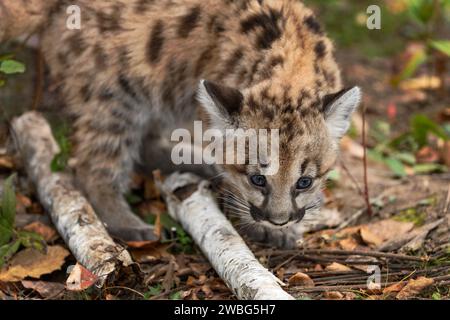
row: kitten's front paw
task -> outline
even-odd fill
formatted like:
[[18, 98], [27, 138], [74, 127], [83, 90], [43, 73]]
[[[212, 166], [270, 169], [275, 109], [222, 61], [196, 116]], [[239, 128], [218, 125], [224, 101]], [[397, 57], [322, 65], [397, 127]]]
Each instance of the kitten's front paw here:
[[153, 226], [149, 225], [141, 226], [130, 226], [108, 227], [109, 233], [113, 236], [127, 242], [136, 241], [154, 241], [158, 240], [154, 232]]
[[271, 245], [281, 249], [294, 249], [298, 247], [297, 241], [301, 240], [301, 236], [294, 227], [283, 229], [276, 229], [258, 225], [254, 227], [247, 233], [253, 241]]

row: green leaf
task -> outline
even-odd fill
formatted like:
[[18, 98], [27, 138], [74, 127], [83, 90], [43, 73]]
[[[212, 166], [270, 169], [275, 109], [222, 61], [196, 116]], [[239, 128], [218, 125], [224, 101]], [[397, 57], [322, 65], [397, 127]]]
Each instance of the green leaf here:
[[0, 247], [0, 267], [1, 269], [4, 263], [5, 263], [19, 250], [21, 243], [19, 240], [17, 240], [10, 244], [6, 244]]
[[431, 41], [430, 44], [431, 47], [445, 54], [450, 57], [450, 41], [447, 41], [444, 40], [440, 41]]
[[440, 138], [446, 141], [450, 139], [444, 129], [430, 119], [424, 115], [419, 114], [413, 117], [411, 121], [412, 134], [416, 141], [421, 148], [427, 144], [427, 134], [431, 133]]
[[13, 184], [13, 180], [16, 176], [14, 174], [4, 181], [0, 215], [0, 246], [5, 244], [9, 242], [13, 233], [13, 229], [14, 225], [16, 210], [16, 198], [14, 189]]
[[4, 79], [0, 79], [0, 87], [2, 87], [6, 84], [6, 80]]
[[176, 292], [170, 295], [170, 300], [181, 300], [181, 297], [182, 293], [183, 292], [180, 291]]
[[398, 152], [400, 153], [396, 153], [392, 154], [392, 157], [406, 164], [411, 165], [415, 165], [416, 163], [416, 158], [414, 154], [406, 152]]
[[442, 297], [440, 293], [438, 292], [434, 292], [432, 295], [432, 299], [435, 300], [442, 300]]
[[17, 233], [18, 239], [24, 247], [29, 248], [33, 248], [40, 251], [45, 251], [46, 249], [46, 243], [42, 236], [38, 234], [33, 232], [24, 231], [20, 231]]
[[390, 158], [386, 158], [384, 161], [386, 164], [395, 175], [395, 176], [399, 177], [403, 177], [407, 175], [405, 168], [401, 161], [400, 161], [397, 159], [389, 157]]
[[2, 72], [6, 74], [11, 74], [24, 73], [25, 71], [25, 66], [23, 63], [13, 60], [5, 60], [1, 62], [0, 67], [0, 72]]
[[408, 3], [410, 11], [414, 17], [415, 18], [420, 22], [424, 24], [427, 24], [433, 17], [435, 10], [435, 1], [433, 0], [408, 0]]
[[446, 166], [444, 165], [433, 163], [428, 163], [424, 164], [419, 164], [414, 166], [413, 169], [415, 174], [421, 174], [440, 173], [444, 173], [448, 170]]
[[328, 173], [327, 178], [328, 179], [332, 181], [336, 182], [340, 180], [340, 175], [339, 171], [335, 170], [332, 170]]
[[144, 299], [148, 300], [150, 297], [155, 296], [161, 294], [162, 290], [161, 285], [158, 284], [158, 285], [151, 287], [148, 289], [150, 290], [145, 293], [144, 294]]
[[403, 80], [411, 78], [418, 68], [427, 61], [427, 55], [425, 51], [419, 51], [412, 55], [411, 57], [404, 68], [403, 69], [399, 74], [392, 79], [392, 81], [393, 85], [397, 86]]

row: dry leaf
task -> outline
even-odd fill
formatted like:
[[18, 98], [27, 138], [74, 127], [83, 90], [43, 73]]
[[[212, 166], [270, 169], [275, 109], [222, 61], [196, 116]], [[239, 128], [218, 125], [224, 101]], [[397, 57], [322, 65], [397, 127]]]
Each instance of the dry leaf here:
[[435, 76], [421, 76], [419, 77], [405, 80], [400, 84], [400, 88], [403, 90], [410, 90], [431, 89], [437, 89], [441, 87], [441, 79]]
[[362, 226], [360, 230], [360, 234], [363, 241], [368, 245], [374, 246], [378, 246], [382, 244], [383, 243], [383, 239], [382, 239], [373, 233], [372, 233], [368, 227], [369, 226]]
[[405, 281], [401, 281], [399, 282], [394, 284], [383, 289], [383, 294], [387, 294], [400, 292], [406, 284], [406, 282]]
[[5, 267], [0, 273], [0, 281], [11, 282], [22, 280], [27, 277], [38, 278], [42, 275], [47, 274], [60, 269], [64, 263], [66, 257], [70, 254], [67, 250], [61, 246], [57, 245], [47, 247], [47, 252], [46, 254], [32, 248], [25, 249], [16, 254], [10, 262], [8, 267]]
[[341, 272], [351, 271], [352, 269], [346, 266], [336, 262], [331, 263], [333, 264], [328, 265], [325, 269], [326, 271]]
[[429, 146], [425, 146], [416, 153], [416, 158], [419, 163], [434, 163], [438, 161], [439, 161], [440, 157], [439, 152]]
[[40, 294], [43, 298], [57, 298], [64, 291], [65, 287], [63, 284], [59, 283], [52, 282], [38, 281], [28, 281], [24, 280], [20, 282], [22, 283], [22, 284], [25, 288], [34, 290]]
[[170, 244], [161, 244], [157, 242], [152, 245], [148, 244], [147, 247], [144, 246], [139, 249], [133, 249], [130, 251], [134, 260], [140, 263], [147, 263], [156, 261], [161, 259], [165, 257], [168, 258], [172, 257], [172, 255], [166, 251], [170, 246]]
[[93, 285], [97, 282], [99, 278], [81, 265], [77, 263], [73, 268], [66, 282], [66, 286], [67, 290], [72, 291], [81, 291], [85, 290]]
[[297, 272], [297, 273], [289, 278], [288, 282], [290, 286], [296, 286], [309, 287], [313, 287], [315, 286], [314, 282], [308, 275], [301, 272]]
[[339, 244], [343, 250], [347, 250], [351, 251], [356, 249], [358, 246], [358, 242], [352, 237], [351, 237], [339, 241]]
[[369, 224], [363, 227], [365, 230], [380, 239], [383, 243], [398, 238], [412, 230], [414, 227], [414, 223], [410, 222], [405, 222], [397, 221], [390, 219], [386, 219], [373, 223]]
[[6, 155], [2, 155], [1, 157], [0, 155], [0, 168], [8, 169], [9, 170], [14, 168], [14, 162], [12, 158], [12, 157]]
[[408, 282], [401, 290], [397, 295], [396, 298], [402, 300], [410, 298], [415, 296], [418, 295], [421, 291], [430, 286], [434, 283], [434, 280], [429, 278], [423, 277], [418, 277], [417, 279], [413, 279], [408, 281]]
[[340, 300], [344, 298], [344, 296], [341, 292], [335, 291], [328, 291], [330, 292], [326, 292], [323, 294], [325, 299], [334, 300]]
[[34, 232], [42, 236], [45, 241], [47, 242], [51, 242], [55, 240], [59, 237], [57, 231], [53, 228], [41, 222], [37, 221], [36, 221], [29, 224], [23, 228], [25, 230], [30, 232]]
[[352, 139], [346, 136], [344, 136], [341, 140], [341, 149], [347, 152], [353, 157], [357, 159], [363, 159], [364, 155], [364, 149], [362, 145], [356, 142]]

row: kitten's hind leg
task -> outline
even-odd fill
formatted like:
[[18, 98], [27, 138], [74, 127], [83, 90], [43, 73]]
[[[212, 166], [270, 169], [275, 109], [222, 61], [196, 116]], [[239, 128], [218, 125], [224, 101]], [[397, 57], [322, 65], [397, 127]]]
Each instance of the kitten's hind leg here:
[[106, 104], [101, 101], [95, 101], [95, 105], [87, 106], [75, 124], [76, 129], [75, 138], [77, 148], [75, 152], [76, 162], [76, 173], [77, 181], [90, 201], [99, 217], [106, 225], [107, 229], [112, 235], [127, 241], [135, 241], [156, 240], [152, 226], [148, 225], [132, 212], [123, 195], [128, 189], [128, 185], [134, 164], [138, 157], [140, 143], [142, 138], [143, 124], [139, 110], [128, 110], [131, 106], [124, 106], [120, 102], [110, 101]]

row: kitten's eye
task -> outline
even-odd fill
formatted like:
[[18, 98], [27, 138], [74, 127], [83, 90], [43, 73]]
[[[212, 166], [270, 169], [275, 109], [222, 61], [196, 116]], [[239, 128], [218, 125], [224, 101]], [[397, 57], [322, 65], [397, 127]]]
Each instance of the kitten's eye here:
[[265, 187], [267, 182], [265, 176], [261, 175], [254, 175], [250, 177], [250, 180], [252, 184], [258, 187]]
[[297, 189], [302, 190], [308, 189], [312, 185], [313, 181], [313, 179], [308, 177], [301, 177], [298, 181], [296, 187]]

